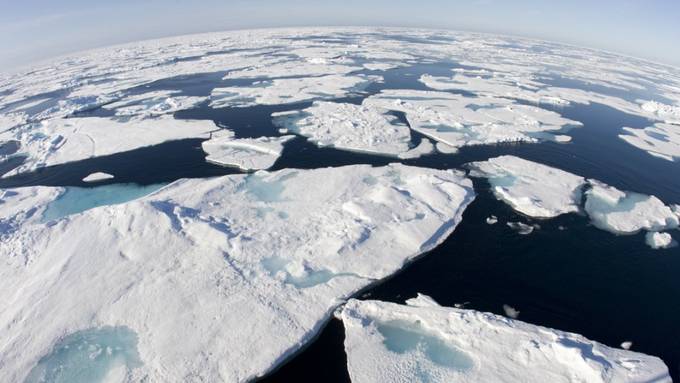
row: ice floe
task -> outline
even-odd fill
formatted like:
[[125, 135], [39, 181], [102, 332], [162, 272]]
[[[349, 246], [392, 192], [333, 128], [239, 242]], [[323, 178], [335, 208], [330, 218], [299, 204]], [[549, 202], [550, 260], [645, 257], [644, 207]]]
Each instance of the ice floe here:
[[[348, 296], [403, 267], [405, 263], [440, 244], [455, 228], [474, 195], [471, 182], [458, 172], [415, 168], [397, 164], [376, 168], [366, 165], [310, 170], [290, 170], [178, 181], [148, 196], [128, 203], [91, 209], [50, 223], [28, 222], [3, 240], [0, 256], [0, 326], [13, 336], [0, 338], [0, 381], [24, 381], [31, 370], [49, 368], [59, 359], [74, 360], [82, 357], [79, 353], [54, 356], [64, 343], [80, 342], [84, 330], [124, 327], [134, 333], [140, 363], [121, 372], [121, 364], [102, 361], [115, 377], [122, 373], [130, 380], [175, 381], [190, 378], [208, 381], [248, 381], [271, 370], [312, 339], [332, 313]], [[0, 204], [3, 215], [16, 210], [15, 204]], [[72, 371], [66, 367], [59, 376], [67, 378]]]
[[419, 294], [418, 298], [408, 300], [406, 305], [376, 301], [350, 300], [343, 309], [341, 315], [345, 328], [345, 350], [347, 354], [349, 374], [353, 382], [571, 382], [623, 382], [640, 381], [671, 382], [668, 369], [659, 358], [621, 349], [612, 348], [587, 339], [580, 335], [534, 325], [488, 313], [439, 306], [431, 299]]
[[156, 91], [127, 97], [119, 101], [105, 105], [104, 109], [110, 110], [114, 112], [116, 116], [120, 116], [144, 118], [156, 117], [162, 115], [175, 113], [175, 112], [196, 107], [207, 100], [207, 97], [184, 96], [179, 95], [181, 91]]
[[237, 167], [244, 171], [259, 170], [267, 169], [273, 166], [283, 152], [284, 144], [296, 136], [290, 135], [279, 137], [235, 138], [232, 131], [224, 130], [213, 134], [210, 139], [202, 143], [202, 148], [207, 154], [206, 161], [220, 165]]
[[532, 233], [537, 227], [537, 225], [531, 225], [521, 222], [507, 222], [506, 225], [516, 232], [521, 235], [528, 235]]
[[123, 152], [168, 141], [192, 138], [208, 138], [210, 132], [218, 129], [212, 121], [177, 120], [167, 117], [134, 121], [122, 121], [104, 118], [88, 117], [50, 120], [39, 124], [32, 124], [0, 134], [0, 140], [15, 140], [21, 143], [21, 151], [29, 157], [22, 165], [4, 176], [32, 170], [40, 167], [60, 164]]
[[340, 98], [361, 91], [372, 82], [381, 80], [378, 76], [338, 75], [328, 75], [316, 77], [288, 78], [261, 81], [247, 87], [231, 87], [217, 88], [212, 91], [210, 98], [210, 106], [214, 108], [231, 107], [244, 107], [256, 105], [272, 105], [297, 103], [307, 101]]
[[646, 242], [651, 248], [656, 249], [663, 249], [671, 247], [676, 244], [672, 237], [669, 233], [653, 232], [648, 232], [645, 237]]
[[[398, 118], [384, 109], [344, 103], [322, 102], [315, 102], [312, 106], [304, 110], [279, 113], [273, 115], [274, 124], [294, 133], [305, 136], [319, 146], [330, 146], [341, 149], [381, 154], [397, 157], [406, 155], [410, 149], [411, 137], [410, 128], [406, 124], [399, 122]], [[420, 152], [429, 153], [434, 149], [430, 143], [429, 148], [421, 148]]]
[[623, 128], [624, 133], [618, 136], [628, 143], [638, 148], [646, 151], [650, 154], [670, 161], [674, 161], [680, 159], [680, 125], [675, 125], [660, 123], [654, 125], [643, 129], [627, 128]]
[[542, 218], [551, 218], [562, 214], [579, 211], [579, 205], [581, 201], [582, 191], [586, 179], [561, 170], [513, 156], [501, 156], [482, 162], [475, 162], [465, 165], [471, 170], [470, 174], [475, 177], [483, 177], [488, 179], [494, 194], [497, 198], [504, 201], [516, 210], [531, 217]]
[[114, 176], [110, 174], [102, 172], [96, 172], [91, 174], [90, 174], [82, 179], [84, 183], [85, 182], [95, 182], [112, 179], [114, 178]]
[[494, 215], [492, 215], [486, 218], [486, 223], [490, 225], [493, 225], [497, 223], [498, 222], [498, 218]]
[[597, 181], [589, 180], [590, 188], [585, 192], [586, 196], [585, 209], [594, 225], [599, 228], [618, 234], [633, 234], [641, 230], [656, 231], [678, 228], [679, 220], [670, 207], [654, 196], [650, 196], [632, 192], [625, 192]]
[[[640, 104], [643, 111], [651, 114], [655, 119], [663, 121], [669, 124], [673, 124], [680, 125], [680, 105], [669, 105], [654, 101], [647, 101]], [[676, 129], [678, 128], [676, 125]]]
[[533, 142], [554, 139], [557, 133], [582, 124], [581, 123], [563, 118], [559, 114], [533, 106], [518, 104], [511, 100], [492, 97], [471, 97], [443, 92], [408, 90], [386, 90], [364, 100], [363, 105], [386, 109], [405, 113], [411, 128], [437, 141], [457, 149], [463, 146], [500, 143], [505, 142]]

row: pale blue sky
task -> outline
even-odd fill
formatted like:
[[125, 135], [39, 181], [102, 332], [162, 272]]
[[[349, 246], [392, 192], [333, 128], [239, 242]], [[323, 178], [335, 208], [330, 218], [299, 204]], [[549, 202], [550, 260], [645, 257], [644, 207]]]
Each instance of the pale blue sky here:
[[286, 0], [124, 0], [102, 2], [78, 0], [0, 0], [0, 71], [10, 71], [31, 62], [70, 52], [101, 46], [150, 38], [200, 32], [263, 27], [347, 25], [411, 26], [467, 30], [520, 35], [611, 50], [680, 66], [680, 0], [589, 0], [554, 1], [522, 0], [517, 1], [497, 0], [345, 0], [340, 1]]

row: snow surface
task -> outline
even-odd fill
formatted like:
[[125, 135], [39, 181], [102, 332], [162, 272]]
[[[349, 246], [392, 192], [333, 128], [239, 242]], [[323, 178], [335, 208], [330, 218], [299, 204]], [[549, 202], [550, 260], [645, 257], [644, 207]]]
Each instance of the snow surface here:
[[114, 176], [110, 174], [102, 172], [96, 172], [91, 174], [90, 174], [82, 179], [85, 182], [96, 182], [111, 179], [115, 178], [114, 177]]
[[624, 133], [618, 136], [628, 143], [638, 148], [646, 151], [650, 154], [657, 157], [671, 161], [680, 160], [680, 125], [675, 125], [659, 123], [643, 129], [627, 128], [623, 128]]
[[579, 211], [579, 205], [581, 201], [582, 191], [586, 179], [561, 170], [513, 156], [500, 156], [487, 161], [470, 163], [465, 166], [470, 169], [470, 176], [488, 178], [495, 196], [523, 214], [538, 218], [551, 218], [562, 214]]
[[297, 103], [306, 101], [339, 98], [361, 91], [372, 82], [378, 81], [382, 78], [375, 76], [328, 75], [317, 77], [288, 78], [260, 81], [249, 87], [231, 87], [217, 88], [212, 91], [210, 98], [210, 106], [214, 108], [233, 107], [244, 107], [258, 105], [272, 105]]
[[363, 105], [391, 110], [405, 113], [411, 128], [437, 141], [454, 148], [465, 146], [511, 142], [536, 142], [540, 140], [555, 139], [555, 133], [567, 130], [571, 127], [580, 126], [579, 122], [566, 119], [556, 113], [533, 106], [518, 104], [511, 100], [493, 97], [470, 97], [444, 92], [408, 90], [386, 90], [364, 100]]
[[424, 146], [411, 150], [411, 134], [408, 125], [401, 123], [396, 116], [389, 114], [387, 110], [381, 108], [343, 103], [323, 102], [315, 102], [312, 106], [304, 110], [278, 113], [273, 115], [274, 124], [288, 131], [308, 137], [314, 143], [319, 146], [330, 146], [340, 149], [381, 154], [395, 157], [413, 158], [430, 153], [435, 149], [428, 140], [424, 140]]
[[677, 228], [680, 222], [679, 218], [674, 213], [671, 208], [655, 197], [632, 192], [624, 192], [595, 180], [589, 180], [590, 189], [585, 192], [586, 196], [585, 209], [596, 227], [617, 234], [633, 234], [642, 230], [657, 231]]
[[[142, 365], [122, 372], [120, 365], [107, 373], [133, 380], [166, 381], [191, 380], [214, 381], [246, 381], [270, 371], [312, 339], [343, 299], [402, 268], [406, 262], [440, 244], [455, 228], [474, 195], [471, 182], [458, 172], [415, 168], [397, 164], [376, 168], [364, 165], [312, 170], [289, 170], [178, 181], [146, 197], [124, 204], [96, 208], [46, 224], [31, 221], [3, 239], [0, 255], [0, 326], [13, 336], [0, 338], [0, 381], [23, 381], [32, 369], [51, 356], [64, 340], [85, 330], [124, 326], [138, 336], [136, 347]], [[19, 222], [27, 214], [14, 203], [0, 204], [2, 216]], [[8, 197], [29, 204], [30, 192]], [[35, 194], [51, 188], [28, 189]]]
[[669, 233], [652, 232], [648, 232], [645, 237], [646, 242], [651, 248], [656, 249], [663, 249], [671, 247], [675, 244], [672, 237]]
[[210, 139], [202, 143], [202, 150], [207, 153], [206, 161], [220, 165], [237, 167], [244, 171], [259, 170], [263, 170], [272, 167], [281, 155], [283, 151], [285, 143], [296, 136], [291, 135], [276, 137], [243, 138], [239, 139], [235, 138], [232, 132], [227, 130], [213, 133]]
[[217, 129], [213, 121], [176, 120], [168, 117], [135, 121], [122, 121], [103, 118], [88, 117], [50, 120], [40, 124], [27, 125], [20, 129], [0, 133], [0, 140], [15, 140], [21, 142], [21, 150], [30, 157], [19, 167], [4, 175], [4, 177], [22, 172], [30, 171], [40, 167], [55, 165], [123, 152], [168, 141], [192, 138], [208, 138], [210, 132]]
[[635, 352], [612, 348], [587, 339], [580, 335], [528, 324], [488, 313], [439, 306], [430, 298], [421, 295], [408, 301], [406, 305], [376, 301], [350, 300], [343, 309], [341, 315], [345, 328], [345, 348], [351, 380], [356, 383], [369, 382], [550, 382], [671, 382], [668, 369], [660, 359]]

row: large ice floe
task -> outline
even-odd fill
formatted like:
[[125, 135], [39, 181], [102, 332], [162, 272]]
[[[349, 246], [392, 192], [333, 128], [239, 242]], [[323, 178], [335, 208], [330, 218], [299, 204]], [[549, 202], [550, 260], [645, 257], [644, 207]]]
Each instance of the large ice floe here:
[[345, 328], [345, 348], [351, 380], [356, 383], [387, 382], [588, 382], [594, 383], [635, 382], [671, 382], [668, 369], [659, 358], [621, 349], [611, 348], [576, 334], [550, 329], [487, 313], [440, 306], [429, 297], [420, 295], [403, 305], [377, 301], [350, 300], [343, 309], [341, 315]]
[[284, 148], [284, 144], [296, 136], [290, 135], [278, 137], [240, 138], [236, 139], [232, 131], [224, 130], [212, 134], [210, 139], [203, 142], [202, 147], [207, 154], [206, 161], [220, 165], [237, 167], [244, 171], [259, 170], [263, 170], [272, 167], [281, 155]]
[[623, 129], [624, 133], [618, 136], [628, 143], [638, 148], [646, 151], [651, 155], [671, 161], [677, 161], [680, 157], [680, 125], [658, 123], [654, 125], [643, 129], [627, 128]]
[[207, 97], [184, 96], [180, 95], [181, 91], [155, 91], [126, 97], [119, 101], [105, 105], [104, 109], [113, 111], [116, 116], [122, 116], [134, 118], [150, 118], [173, 113], [179, 111], [196, 107], [207, 100]]
[[[513, 156], [502, 156], [481, 162], [474, 162], [466, 165], [470, 170], [470, 176], [488, 178], [494, 194], [517, 211], [533, 218], [550, 218], [561, 214], [585, 210], [595, 227], [617, 234], [633, 234], [643, 230], [653, 232], [678, 228], [680, 219], [673, 209], [654, 196], [622, 191], [596, 180], [588, 180], [564, 171]], [[586, 195], [585, 202], [581, 207], [583, 193]]]
[[20, 166], [4, 176], [35, 169], [39, 167], [55, 165], [123, 152], [168, 141], [191, 138], [208, 138], [211, 131], [218, 129], [212, 121], [176, 120], [168, 117], [135, 121], [121, 121], [113, 119], [89, 117], [50, 120], [42, 123], [26, 125], [0, 134], [0, 141], [14, 140], [20, 143], [20, 151], [28, 156], [27, 160]]
[[379, 154], [404, 158], [411, 158], [432, 152], [435, 147], [427, 140], [423, 140], [424, 144], [415, 148], [411, 148], [411, 132], [409, 126], [398, 121], [398, 117], [388, 113], [386, 109], [344, 103], [322, 102], [315, 102], [312, 107], [299, 111], [278, 113], [273, 115], [275, 124], [288, 131], [308, 137], [313, 142], [319, 146], [330, 146], [341, 149]]
[[[148, 196], [128, 203], [96, 208], [45, 223], [36, 217], [58, 196], [50, 187], [4, 192], [1, 208], [4, 228], [22, 222], [12, 234], [5, 235], [0, 252], [0, 326], [9, 336], [0, 338], [0, 381], [72, 376], [71, 364], [84, 371], [80, 376], [123, 376], [133, 380], [166, 381], [246, 381], [268, 372], [312, 339], [341, 301], [362, 288], [401, 269], [406, 262], [438, 245], [454, 230], [474, 195], [471, 182], [458, 172], [414, 168], [396, 164], [377, 168], [362, 165], [314, 170], [287, 170], [227, 176], [203, 180], [180, 180]], [[78, 350], [66, 350], [66, 345], [88, 343], [92, 337], [94, 359], [91, 364]], [[99, 360], [98, 352], [109, 345], [119, 345], [117, 361]], [[64, 370], [54, 370], [64, 360]]]
[[482, 162], [476, 162], [468, 164], [472, 176], [488, 178], [493, 191], [497, 198], [504, 201], [518, 211], [528, 216], [540, 218], [551, 218], [562, 214], [579, 211], [582, 194], [582, 189], [585, 184], [585, 179], [564, 171], [513, 156], [501, 156]]
[[444, 92], [405, 90], [386, 90], [363, 101], [365, 105], [404, 113], [411, 128], [437, 141], [454, 148], [465, 146], [509, 142], [535, 142], [548, 139], [563, 141], [570, 139], [558, 134], [582, 123], [564, 118], [557, 113], [533, 106], [518, 104], [511, 100], [492, 97], [472, 97]]

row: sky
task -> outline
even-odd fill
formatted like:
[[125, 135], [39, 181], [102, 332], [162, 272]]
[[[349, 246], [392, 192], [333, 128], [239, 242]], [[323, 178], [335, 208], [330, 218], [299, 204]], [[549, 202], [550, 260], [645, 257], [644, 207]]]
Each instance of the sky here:
[[572, 0], [568, 1], [508, 0], [228, 0], [122, 0], [110, 1], [76, 0], [0, 0], [0, 72], [8, 72], [58, 55], [104, 46], [153, 38], [203, 32], [253, 28], [297, 26], [395, 26], [439, 28], [524, 36], [609, 50], [673, 65], [680, 67], [680, 0]]

